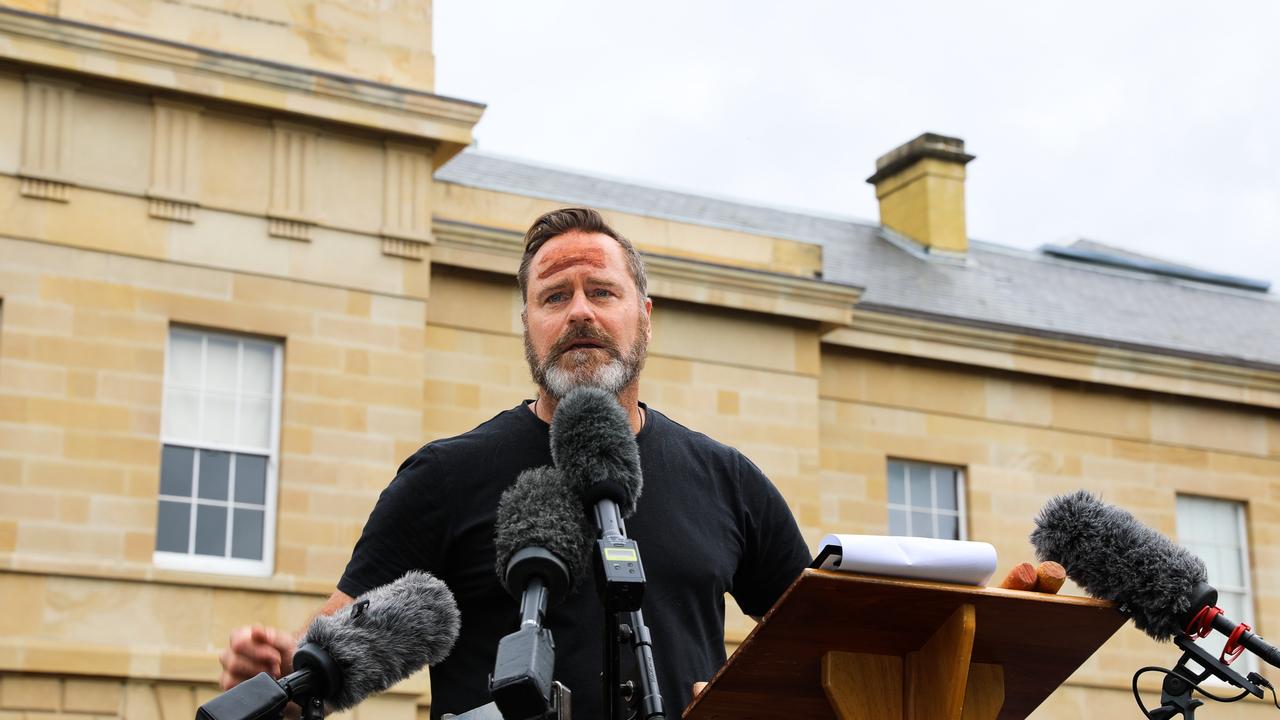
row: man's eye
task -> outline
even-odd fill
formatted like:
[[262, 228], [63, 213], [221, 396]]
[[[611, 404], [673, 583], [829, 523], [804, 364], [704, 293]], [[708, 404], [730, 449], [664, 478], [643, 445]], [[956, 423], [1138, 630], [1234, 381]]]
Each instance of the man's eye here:
[[613, 292], [607, 289], [600, 288], [593, 291], [593, 295], [597, 297], [613, 297]]
[[565, 295], [563, 292], [557, 292], [549, 295], [545, 298], [545, 302], [550, 303], [560, 302], [564, 299]]

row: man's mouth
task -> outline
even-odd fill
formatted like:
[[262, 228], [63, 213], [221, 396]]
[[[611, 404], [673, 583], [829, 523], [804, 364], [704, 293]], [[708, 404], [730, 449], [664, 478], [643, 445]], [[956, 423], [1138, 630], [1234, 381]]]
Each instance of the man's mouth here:
[[570, 343], [566, 349], [566, 351], [570, 350], [591, 349], [604, 349], [603, 345], [597, 342], [584, 340], [581, 340]]

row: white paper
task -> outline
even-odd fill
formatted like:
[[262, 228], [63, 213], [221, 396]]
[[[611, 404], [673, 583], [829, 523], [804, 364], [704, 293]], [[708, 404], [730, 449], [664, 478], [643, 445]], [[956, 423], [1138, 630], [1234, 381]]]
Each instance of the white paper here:
[[997, 562], [995, 549], [990, 543], [913, 537], [831, 534], [824, 537], [818, 548], [819, 552], [826, 546], [834, 546], [840, 549], [840, 557], [829, 557], [823, 562], [822, 569], [983, 586], [995, 572]]

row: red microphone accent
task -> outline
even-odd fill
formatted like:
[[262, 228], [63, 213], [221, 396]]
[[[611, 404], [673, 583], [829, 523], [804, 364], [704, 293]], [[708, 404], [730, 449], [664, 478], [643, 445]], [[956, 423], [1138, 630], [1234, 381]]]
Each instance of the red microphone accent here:
[[1220, 657], [1220, 661], [1229, 664], [1235, 660], [1245, 649], [1243, 645], [1239, 643], [1240, 637], [1245, 633], [1251, 630], [1250, 626], [1244, 623], [1240, 623], [1231, 633]]
[[1187, 635], [1193, 638], [1206, 638], [1212, 629], [1212, 623], [1215, 618], [1224, 612], [1221, 608], [1214, 606], [1208, 606], [1201, 609], [1197, 615], [1193, 618], [1187, 626], [1185, 631]]

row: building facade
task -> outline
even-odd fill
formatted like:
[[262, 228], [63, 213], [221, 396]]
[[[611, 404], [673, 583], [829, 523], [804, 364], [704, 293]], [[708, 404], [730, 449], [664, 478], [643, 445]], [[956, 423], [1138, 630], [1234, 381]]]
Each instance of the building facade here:
[[[646, 254], [656, 311], [641, 398], [675, 418], [745, 451], [780, 487], [811, 544], [827, 532], [906, 533], [985, 540], [997, 546], [1001, 571], [1033, 555], [1027, 539], [1035, 513], [1051, 495], [1085, 486], [1204, 556], [1224, 598], [1265, 635], [1280, 619], [1280, 306], [1264, 288], [1087, 244], [1032, 253], [967, 240], [964, 225], [964, 146], [951, 138], [926, 135], [882, 157], [871, 180], [882, 203], [880, 222], [835, 220], [674, 193], [464, 151], [483, 106], [434, 94], [428, 2], [43, 1], [0, 2], [0, 598], [0, 718], [183, 718], [216, 693], [217, 655], [233, 627], [253, 622], [296, 629], [332, 590], [370, 509], [401, 461], [426, 441], [464, 431], [533, 393], [522, 351], [516, 272], [523, 229], [541, 212], [573, 203], [595, 206]], [[1034, 715], [1045, 719], [1134, 713], [1128, 680], [1137, 667], [1176, 661], [1175, 652], [1126, 627]], [[431, 692], [422, 674], [350, 712], [354, 718], [426, 718]], [[736, 616], [727, 623], [730, 645], [742, 640], [751, 621]], [[1234, 717], [1260, 716], [1271, 706], [1248, 702]]]

